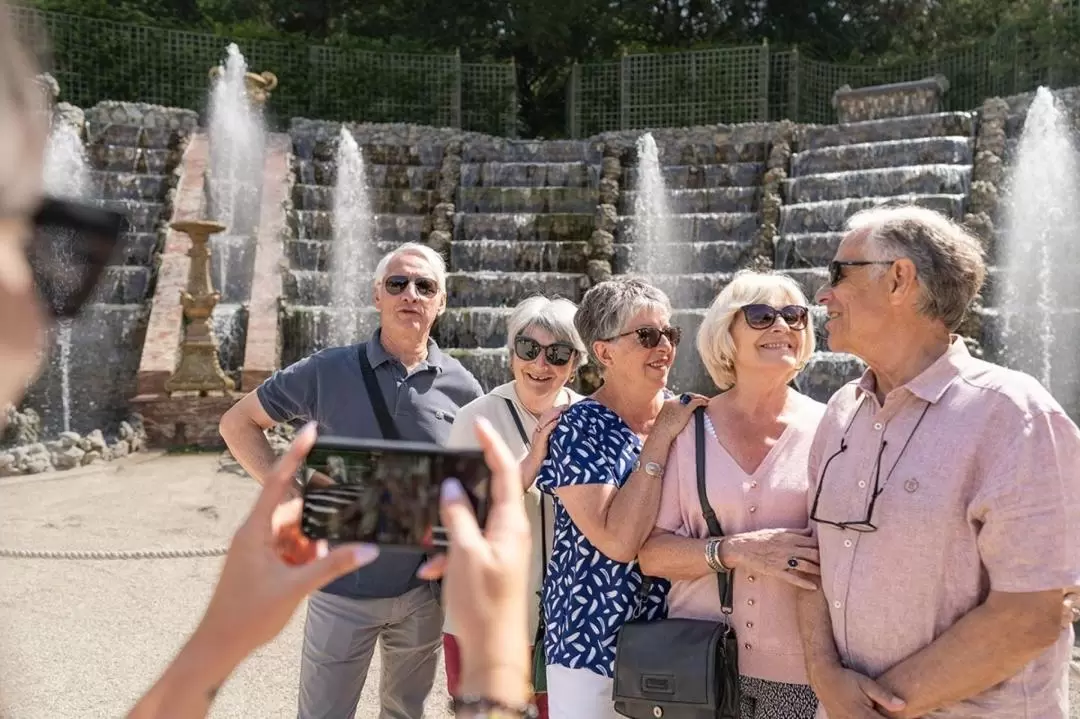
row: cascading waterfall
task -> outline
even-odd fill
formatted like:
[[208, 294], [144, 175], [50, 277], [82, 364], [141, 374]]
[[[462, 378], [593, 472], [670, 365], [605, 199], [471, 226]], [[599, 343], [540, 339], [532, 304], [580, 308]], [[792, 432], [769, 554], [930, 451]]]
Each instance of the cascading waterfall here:
[[247, 64], [237, 45], [229, 44], [223, 71], [213, 86], [210, 99], [209, 124], [210, 168], [209, 181], [212, 218], [226, 226], [226, 232], [213, 237], [213, 251], [217, 256], [216, 288], [227, 302], [232, 291], [228, 283], [231, 266], [238, 260], [233, 245], [246, 239], [257, 222], [266, 136], [265, 126], [260, 112], [249, 101], [245, 85], [245, 77], [248, 71]]
[[377, 253], [374, 221], [363, 153], [348, 129], [343, 126], [340, 131], [336, 160], [337, 171], [333, 197], [332, 242], [330, 261], [331, 307], [331, 342], [339, 346], [358, 342], [360, 310], [370, 304], [372, 275], [377, 261]]
[[[1066, 114], [1047, 87], [1040, 87], [1031, 103], [1009, 172], [1005, 208], [1005, 227], [1002, 245], [998, 248], [999, 262], [1005, 269], [997, 303], [1004, 315], [1002, 343], [1005, 363], [1035, 376], [1047, 388], [1058, 392], [1076, 380], [1080, 369], [1080, 316], [1080, 307], [1070, 307], [1062, 299], [1076, 280], [1069, 270], [1076, 264], [1073, 249], [1080, 232], [1080, 164]], [[1077, 398], [1057, 397], [1065, 404]]]
[[[672, 253], [677, 252], [679, 248], [672, 245], [673, 235], [672, 215], [668, 191], [665, 184], [659, 159], [659, 150], [651, 133], [645, 133], [637, 142], [638, 167], [633, 214], [633, 244], [634, 248], [632, 270], [635, 274], [656, 271], [660, 258], [665, 258], [664, 264], [670, 266]], [[674, 272], [686, 272], [689, 268], [676, 266]]]
[[[87, 159], [82, 140], [76, 128], [68, 122], [58, 121], [53, 124], [46, 147], [44, 169], [44, 185], [46, 193], [52, 196], [83, 200], [89, 191], [89, 176]], [[63, 429], [71, 431], [71, 387], [70, 380], [72, 329], [73, 319], [59, 320], [56, 329], [56, 340], [59, 353], [59, 364]], [[69, 253], [72, 237], [58, 237], [54, 239], [57, 249], [58, 259]]]

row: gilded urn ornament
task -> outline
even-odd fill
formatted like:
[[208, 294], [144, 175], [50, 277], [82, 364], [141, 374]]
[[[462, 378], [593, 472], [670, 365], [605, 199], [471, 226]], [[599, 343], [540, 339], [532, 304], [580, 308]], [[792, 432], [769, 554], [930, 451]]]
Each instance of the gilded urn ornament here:
[[[278, 86], [278, 79], [276, 75], [268, 70], [261, 73], [246, 72], [244, 79], [245, 90], [249, 101], [258, 108], [264, 106], [271, 93]], [[209, 74], [211, 81], [217, 82], [224, 73], [224, 68], [220, 66], [215, 66], [210, 69]]]

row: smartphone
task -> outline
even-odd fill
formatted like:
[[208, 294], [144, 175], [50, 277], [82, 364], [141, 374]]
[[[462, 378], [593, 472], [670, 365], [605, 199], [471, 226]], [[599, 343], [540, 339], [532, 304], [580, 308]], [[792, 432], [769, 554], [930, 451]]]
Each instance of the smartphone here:
[[363, 542], [389, 547], [437, 551], [448, 547], [448, 538], [439, 518], [440, 486], [446, 478], [454, 477], [460, 481], [481, 527], [486, 523], [489, 506], [490, 473], [481, 450], [448, 449], [435, 444], [401, 441], [361, 440], [321, 436], [306, 457], [303, 472], [305, 481], [301, 530], [309, 539], [325, 539], [332, 543]]

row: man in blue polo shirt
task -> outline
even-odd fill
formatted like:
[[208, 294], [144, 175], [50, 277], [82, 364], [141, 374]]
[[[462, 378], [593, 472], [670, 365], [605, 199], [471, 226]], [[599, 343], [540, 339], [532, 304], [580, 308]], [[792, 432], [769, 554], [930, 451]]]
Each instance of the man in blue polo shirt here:
[[[405, 243], [383, 258], [375, 271], [375, 304], [381, 324], [368, 342], [323, 350], [277, 372], [222, 416], [220, 431], [233, 455], [252, 476], [261, 482], [276, 459], [262, 431], [280, 422], [295, 424], [316, 420], [321, 434], [360, 438], [382, 438], [444, 443], [459, 408], [484, 393], [477, 380], [454, 359], [442, 353], [430, 336], [431, 326], [446, 307], [446, 267], [440, 255], [424, 245]], [[419, 719], [434, 679], [443, 618], [436, 585], [414, 577], [423, 557], [410, 560], [397, 553], [381, 555], [375, 562], [324, 587], [309, 599], [304, 635], [299, 701], [299, 719], [340, 719], [353, 718], [377, 640], [382, 639], [381, 719]], [[381, 415], [367, 388], [378, 389], [387, 410]]]

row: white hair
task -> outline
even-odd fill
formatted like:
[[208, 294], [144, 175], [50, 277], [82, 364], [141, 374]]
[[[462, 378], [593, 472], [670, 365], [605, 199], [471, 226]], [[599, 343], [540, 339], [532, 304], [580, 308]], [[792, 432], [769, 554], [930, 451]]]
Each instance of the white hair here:
[[[730, 329], [743, 305], [771, 302], [782, 297], [784, 302], [804, 306], [808, 305], [805, 295], [792, 279], [784, 275], [743, 270], [737, 273], [732, 280], [717, 296], [707, 311], [697, 334], [697, 348], [703, 364], [718, 389], [727, 390], [736, 383], [735, 360], [736, 349]], [[802, 340], [797, 359], [800, 368], [805, 365], [815, 350], [815, 337], [811, 318], [808, 314], [806, 327], [800, 332]]]
[[374, 283], [377, 287], [385, 280], [389, 266], [395, 259], [404, 255], [413, 255], [421, 257], [429, 264], [434, 272], [436, 280], [441, 290], [445, 293], [446, 289], [447, 269], [445, 261], [441, 255], [430, 247], [426, 245], [414, 242], [405, 242], [382, 257], [375, 268]]
[[577, 308], [573, 302], [564, 298], [551, 299], [540, 294], [522, 300], [514, 309], [507, 320], [507, 345], [512, 352], [515, 338], [530, 328], [541, 329], [551, 334], [557, 342], [562, 342], [573, 346], [577, 353], [572, 369], [577, 369], [588, 358], [587, 350], [574, 324]]

